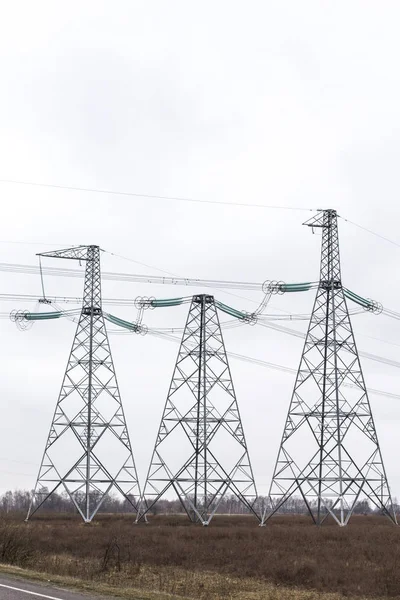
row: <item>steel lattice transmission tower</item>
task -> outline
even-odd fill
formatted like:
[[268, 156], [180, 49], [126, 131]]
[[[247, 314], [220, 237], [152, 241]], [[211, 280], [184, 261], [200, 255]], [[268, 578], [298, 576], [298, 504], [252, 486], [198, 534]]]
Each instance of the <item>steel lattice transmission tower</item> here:
[[264, 513], [262, 523], [282, 507], [289, 498], [296, 494], [302, 498], [314, 522], [319, 526], [329, 514], [342, 526], [347, 525], [357, 502], [364, 497], [396, 523], [396, 519], [373, 418], [341, 280], [337, 216], [336, 210], [323, 210], [304, 225], [322, 229], [322, 248], [319, 284], [281, 443], [270, 490], [271, 505]]
[[230, 491], [250, 511], [258, 517], [255, 507], [257, 493], [238, 406], [233, 385], [214, 297], [209, 295], [194, 295], [192, 300], [152, 457], [143, 494], [138, 520], [145, 519], [148, 511], [172, 488], [190, 519], [205, 525], [209, 524], [225, 494]]
[[31, 517], [57, 489], [62, 488], [69, 496], [85, 522], [90, 522], [110, 492], [119, 492], [130, 506], [137, 510], [140, 493], [135, 465], [102, 311], [101, 289], [100, 252], [99, 246], [80, 246], [68, 249], [44, 253], [40, 256], [86, 261], [83, 301], [82, 309], [45, 449], [27, 519]]

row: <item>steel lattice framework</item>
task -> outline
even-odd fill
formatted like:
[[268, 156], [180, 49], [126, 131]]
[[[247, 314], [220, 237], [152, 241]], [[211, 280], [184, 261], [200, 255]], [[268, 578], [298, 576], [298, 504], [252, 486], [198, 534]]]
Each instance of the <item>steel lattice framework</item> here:
[[262, 523], [282, 507], [293, 494], [301, 495], [314, 522], [319, 526], [329, 514], [341, 526], [347, 525], [357, 502], [364, 497], [396, 523], [396, 516], [394, 511], [377, 435], [341, 281], [337, 213], [333, 210], [323, 210], [304, 225], [322, 229], [322, 248], [319, 284], [275, 468], [270, 490], [270, 505], [264, 512]]
[[148, 511], [172, 488], [177, 495], [190, 520], [206, 525], [210, 523], [222, 499], [228, 491], [233, 494], [259, 519], [255, 508], [256, 488], [236, 397], [233, 385], [214, 297], [209, 295], [195, 295], [192, 299], [180, 347], [144, 489], [138, 520], [145, 519]]
[[136, 470], [103, 315], [101, 297], [100, 250], [98, 246], [80, 246], [64, 250], [44, 253], [40, 256], [86, 261], [83, 304], [76, 332], [46, 445], [27, 519], [31, 517], [60, 487], [66, 491], [85, 522], [90, 522], [110, 492], [118, 491], [136, 511], [140, 493]]

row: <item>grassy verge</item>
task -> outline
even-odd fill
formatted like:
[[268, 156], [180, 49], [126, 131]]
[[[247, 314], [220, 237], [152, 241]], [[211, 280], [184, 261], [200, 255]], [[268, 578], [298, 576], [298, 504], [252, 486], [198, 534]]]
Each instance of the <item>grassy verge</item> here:
[[[146, 580], [149, 585], [157, 583], [164, 585], [169, 580], [172, 586], [178, 588], [175, 593], [171, 593], [133, 588], [126, 582], [124, 586], [124, 573], [118, 573], [120, 583], [90, 582], [72, 577], [61, 576], [0, 564], [0, 573], [22, 579], [60, 586], [82, 592], [100, 594], [128, 600], [165, 600], [174, 599], [185, 600], [192, 598], [215, 600], [362, 600], [369, 600], [363, 596], [351, 596], [334, 593], [324, 593], [308, 590], [299, 590], [277, 586], [250, 578], [240, 578], [223, 576], [215, 573], [207, 572], [195, 573], [179, 569], [163, 568], [151, 569], [144, 566], [141, 581], [141, 585]], [[186, 596], [181, 593], [185, 588], [191, 596]], [[383, 600], [385, 597], [375, 598], [373, 600]]]
[[[129, 600], [171, 600], [178, 597], [168, 593], [139, 590], [133, 588], [116, 586], [104, 583], [88, 582], [77, 578], [44, 573], [29, 569], [25, 569], [4, 564], [0, 564], [0, 574], [14, 577], [18, 580], [25, 579], [34, 582], [63, 587], [67, 589], [79, 592], [101, 594], [105, 596], [112, 596]], [[182, 600], [188, 600], [183, 597], [179, 597]]]

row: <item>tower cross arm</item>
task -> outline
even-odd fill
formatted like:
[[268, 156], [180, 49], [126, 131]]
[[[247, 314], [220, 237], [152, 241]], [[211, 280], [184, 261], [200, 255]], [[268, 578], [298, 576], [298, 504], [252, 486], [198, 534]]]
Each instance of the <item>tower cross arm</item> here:
[[[45, 252], [36, 254], [39, 256], [47, 257], [68, 259], [77, 260], [91, 260], [94, 254], [93, 249], [98, 251], [101, 249], [97, 246], [92, 246], [80, 245], [74, 247], [58, 250]], [[89, 251], [92, 250], [92, 252]]]
[[318, 213], [314, 216], [308, 220], [303, 223], [303, 225], [313, 228], [318, 228], [330, 227], [332, 223], [338, 217], [336, 209], [318, 209]]

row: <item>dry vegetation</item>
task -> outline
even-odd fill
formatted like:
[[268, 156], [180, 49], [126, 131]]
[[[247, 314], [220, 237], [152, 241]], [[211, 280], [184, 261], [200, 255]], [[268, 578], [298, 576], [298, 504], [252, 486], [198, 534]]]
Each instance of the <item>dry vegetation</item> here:
[[277, 517], [264, 528], [258, 527], [256, 520], [250, 517], [216, 517], [210, 527], [193, 526], [182, 517], [154, 517], [148, 525], [133, 525], [132, 516], [103, 516], [88, 526], [71, 516], [42, 515], [28, 524], [23, 523], [20, 516], [8, 515], [0, 520], [0, 562], [64, 577], [75, 577], [87, 582], [163, 592], [199, 599], [234, 598], [264, 599], [299, 598], [316, 599], [328, 591], [333, 599], [343, 596], [370, 598], [400, 597], [400, 530], [383, 517], [369, 516], [355, 516], [348, 527], [342, 529], [330, 523], [318, 529], [306, 518], [293, 516]]

